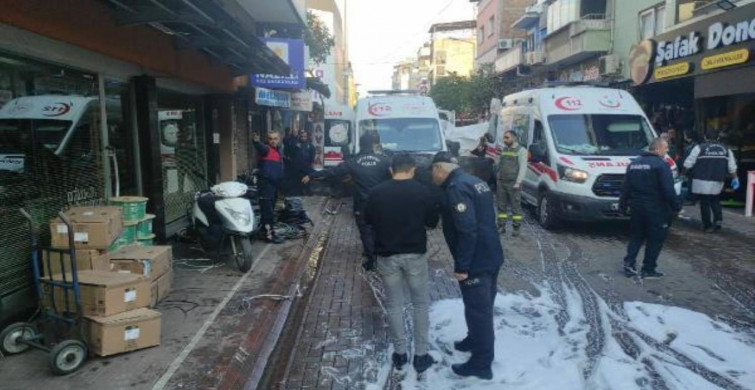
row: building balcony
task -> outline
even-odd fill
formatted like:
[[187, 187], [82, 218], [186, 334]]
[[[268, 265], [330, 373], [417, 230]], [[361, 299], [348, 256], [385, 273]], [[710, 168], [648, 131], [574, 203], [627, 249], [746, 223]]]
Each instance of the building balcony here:
[[529, 66], [534, 66], [544, 64], [546, 59], [545, 57], [545, 53], [541, 51], [534, 51], [525, 53], [525, 64]]
[[607, 52], [611, 46], [611, 22], [605, 18], [605, 15], [587, 15], [581, 19], [573, 22], [563, 28], [548, 35], [544, 41], [547, 54], [547, 64], [554, 64], [559, 63], [566, 64], [575, 63], [590, 57]]
[[496, 73], [503, 73], [515, 69], [519, 66], [524, 64], [524, 56], [522, 48], [520, 45], [518, 45], [506, 51], [498, 57], [495, 61], [495, 69]]

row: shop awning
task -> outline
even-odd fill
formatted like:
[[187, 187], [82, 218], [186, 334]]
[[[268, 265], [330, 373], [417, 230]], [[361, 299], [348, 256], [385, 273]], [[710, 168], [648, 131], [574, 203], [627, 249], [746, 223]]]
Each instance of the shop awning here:
[[328, 85], [324, 84], [319, 78], [315, 77], [307, 77], [306, 82], [306, 88], [316, 91], [322, 95], [326, 98], [331, 98], [331, 93]]
[[291, 71], [286, 63], [256, 37], [256, 32], [253, 23], [241, 23], [225, 9], [213, 1], [195, 0], [106, 0], [114, 6], [118, 23], [123, 26], [136, 25], [148, 25], [173, 37], [178, 48], [182, 49], [203, 51], [217, 61], [230, 67], [234, 75], [243, 75], [257, 73], [280, 75], [289, 75]]

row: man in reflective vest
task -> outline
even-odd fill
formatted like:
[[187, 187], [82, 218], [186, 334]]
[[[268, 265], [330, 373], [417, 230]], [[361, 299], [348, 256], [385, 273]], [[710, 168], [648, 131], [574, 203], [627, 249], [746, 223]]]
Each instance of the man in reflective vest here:
[[[736, 161], [732, 152], [718, 140], [718, 132], [710, 129], [705, 135], [705, 142], [694, 147], [684, 162], [684, 167], [692, 170], [692, 192], [700, 201], [702, 223], [705, 232], [711, 232], [720, 230], [722, 226], [722, 211], [719, 197], [728, 173], [732, 177], [731, 186], [735, 190], [740, 186], [736, 175], [737, 171]], [[711, 222], [711, 210], [713, 215], [713, 219]]]
[[276, 132], [269, 132], [267, 135], [267, 144], [261, 143], [259, 134], [255, 134], [253, 140], [254, 146], [258, 154], [259, 177], [258, 188], [261, 216], [261, 224], [264, 234], [264, 239], [268, 242], [279, 243], [283, 240], [276, 236], [273, 228], [274, 222], [274, 208], [276, 200], [278, 188], [284, 177], [284, 165], [279, 146], [280, 142], [280, 134]]
[[501, 152], [497, 182], [498, 221], [499, 231], [505, 233], [508, 216], [507, 212], [510, 206], [512, 213], [513, 230], [512, 235], [518, 237], [522, 219], [521, 194], [521, 187], [527, 168], [527, 150], [518, 144], [517, 134], [512, 131], [506, 131], [503, 136], [504, 146]]

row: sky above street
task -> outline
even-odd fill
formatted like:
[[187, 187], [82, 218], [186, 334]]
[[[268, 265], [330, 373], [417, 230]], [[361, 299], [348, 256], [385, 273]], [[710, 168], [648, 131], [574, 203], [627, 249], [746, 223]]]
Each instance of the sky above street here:
[[338, 0], [340, 7], [346, 1], [348, 45], [350, 59], [355, 72], [355, 78], [361, 97], [369, 90], [391, 89], [391, 78], [393, 65], [403, 59], [414, 56], [421, 45], [429, 39], [428, 29], [433, 23], [453, 21], [470, 20], [476, 17], [474, 5], [467, 0], [383, 0], [379, 1], [361, 0]]

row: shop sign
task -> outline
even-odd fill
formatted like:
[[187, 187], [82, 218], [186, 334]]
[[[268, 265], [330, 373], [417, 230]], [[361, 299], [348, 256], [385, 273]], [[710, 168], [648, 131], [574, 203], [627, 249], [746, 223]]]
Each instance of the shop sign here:
[[750, 53], [749, 49], [742, 49], [738, 50], [716, 55], [703, 58], [701, 62], [701, 68], [704, 70], [708, 70], [730, 66], [744, 63], [749, 60]]
[[308, 90], [304, 92], [295, 92], [291, 93], [291, 104], [290, 109], [296, 111], [311, 112], [313, 108], [313, 104], [312, 93]]
[[291, 95], [289, 92], [272, 90], [264, 88], [255, 88], [255, 102], [259, 105], [288, 108], [291, 106]]
[[687, 74], [692, 70], [691, 66], [689, 62], [683, 62], [675, 64], [657, 68], [654, 73], [655, 80], [659, 80], [679, 76]]
[[251, 78], [251, 84], [255, 87], [293, 89], [301, 89], [305, 88], [306, 84], [304, 56], [304, 41], [300, 39], [264, 38], [259, 38], [291, 68], [291, 75], [284, 76], [267, 74], [253, 74]]
[[660, 65], [674, 60], [695, 55], [701, 52], [700, 43], [701, 35], [696, 32], [691, 32], [688, 37], [677, 36], [675, 40], [671, 41], [660, 41], [657, 46], [656, 53], [655, 62]]

